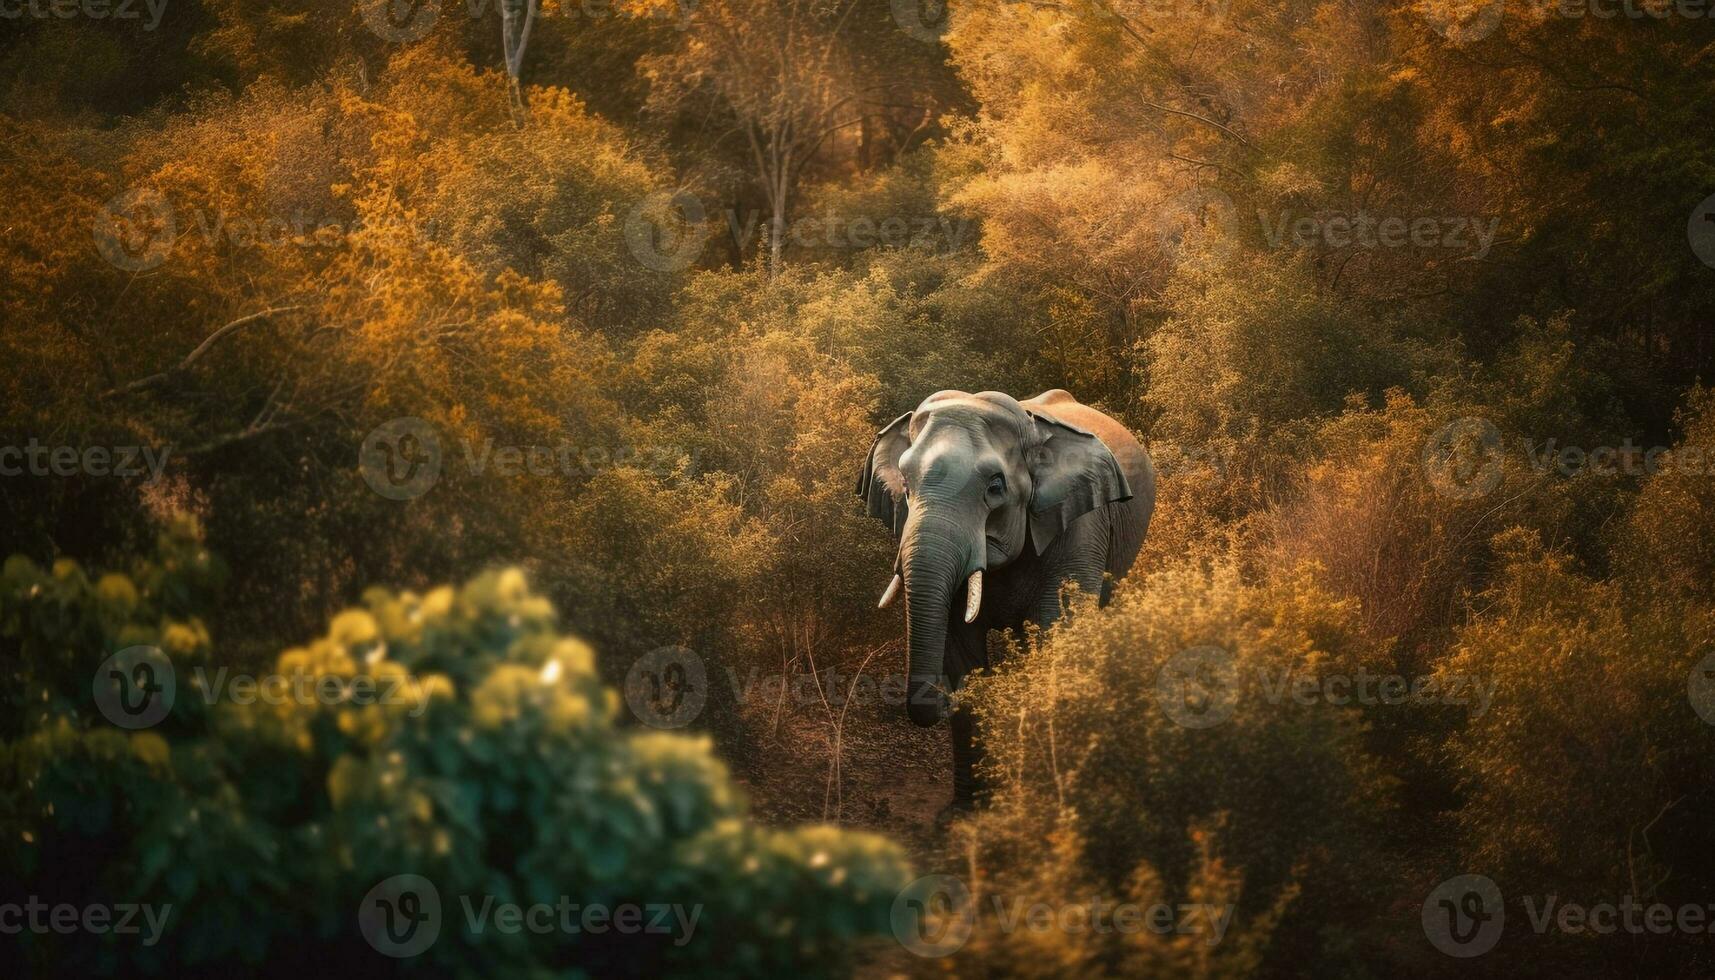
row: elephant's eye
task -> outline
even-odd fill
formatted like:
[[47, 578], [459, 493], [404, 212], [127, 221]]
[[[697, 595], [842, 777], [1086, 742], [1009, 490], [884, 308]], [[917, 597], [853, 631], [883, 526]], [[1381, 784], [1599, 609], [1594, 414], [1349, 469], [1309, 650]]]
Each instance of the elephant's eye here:
[[990, 478], [987, 489], [987, 493], [991, 496], [998, 497], [1004, 495], [1006, 486], [1005, 477], [999, 473]]

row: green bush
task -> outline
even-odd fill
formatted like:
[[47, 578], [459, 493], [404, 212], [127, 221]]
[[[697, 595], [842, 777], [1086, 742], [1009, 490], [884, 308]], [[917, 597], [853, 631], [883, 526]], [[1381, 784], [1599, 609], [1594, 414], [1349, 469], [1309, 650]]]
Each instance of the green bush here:
[[[21, 556], [7, 560], [0, 596], [0, 631], [24, 653], [0, 751], [5, 890], [48, 902], [171, 905], [166, 924], [151, 946], [132, 936], [24, 935], [27, 969], [99, 974], [290, 974], [339, 966], [383, 972], [397, 965], [436, 975], [659, 975], [666, 972], [753, 976], [758, 969], [838, 972], [851, 939], [885, 929], [891, 900], [910, 875], [900, 850], [878, 837], [818, 826], [785, 831], [757, 828], [707, 739], [617, 728], [618, 694], [600, 683], [589, 646], [556, 630], [554, 610], [512, 569], [420, 594], [370, 589], [360, 606], [336, 615], [324, 636], [278, 656], [276, 675], [338, 686], [339, 696], [241, 697], [195, 613], [216, 569], [188, 522], [164, 537], [160, 556], [127, 574], [92, 577], [69, 560], [45, 571]], [[492, 902], [553, 905], [563, 897], [580, 904], [680, 906], [698, 925], [672, 933], [515, 932], [467, 927], [467, 910]], [[90, 694], [97, 665], [111, 652], [137, 645], [157, 647], [172, 664], [176, 695], [169, 714], [154, 726], [128, 732], [104, 720]], [[413, 959], [388, 960], [365, 944], [357, 916], [372, 888], [401, 873], [420, 875], [434, 884], [442, 909], [438, 939]]]

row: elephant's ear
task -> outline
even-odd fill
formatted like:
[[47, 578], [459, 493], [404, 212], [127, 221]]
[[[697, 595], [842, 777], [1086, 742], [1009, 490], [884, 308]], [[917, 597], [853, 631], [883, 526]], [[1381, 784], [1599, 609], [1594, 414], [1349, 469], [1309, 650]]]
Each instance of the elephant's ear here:
[[1078, 518], [1101, 506], [1130, 499], [1133, 493], [1112, 452], [1093, 434], [1042, 414], [1031, 412], [1037, 439], [1028, 459], [1034, 489], [1030, 505], [1029, 528], [1038, 554], [1042, 553], [1062, 531]]
[[901, 536], [907, 509], [904, 479], [897, 462], [910, 443], [909, 429], [913, 413], [906, 413], [885, 427], [876, 435], [857, 484], [857, 495], [865, 500], [868, 514], [887, 523], [897, 538]]

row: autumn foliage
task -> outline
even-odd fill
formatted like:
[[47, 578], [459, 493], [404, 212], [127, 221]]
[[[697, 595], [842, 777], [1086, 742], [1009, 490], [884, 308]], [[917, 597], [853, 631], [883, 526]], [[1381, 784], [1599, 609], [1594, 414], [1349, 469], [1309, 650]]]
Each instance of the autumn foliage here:
[[[1715, 534], [1715, 273], [1712, 22], [1644, 1], [1638, 17], [1571, 16], [1585, 5], [1449, 0], [1100, 0], [1052, 4], [954, 0], [944, 25], [913, 3], [543, 2], [517, 80], [504, 66], [500, 5], [447, 3], [406, 32], [368, 0], [175, 0], [155, 30], [119, 19], [21, 18], [0, 41], [0, 471], [16, 447], [145, 447], [162, 466], [122, 475], [42, 466], [0, 473], [6, 672], [0, 857], [8, 885], [173, 897], [187, 916], [168, 944], [133, 960], [107, 946], [35, 945], [33, 971], [296, 967], [345, 948], [360, 879], [406, 857], [474, 888], [697, 892], [721, 915], [714, 952], [443, 941], [426, 962], [438, 973], [851, 968], [942, 974], [1201, 976], [1708, 973], [1707, 933], [1608, 935], [1533, 928], [1518, 899], [1710, 905]], [[1144, 554], [1107, 609], [1072, 594], [1064, 626], [991, 641], [999, 666], [969, 691], [988, 741], [988, 810], [942, 834], [917, 812], [905, 765], [944, 765], [889, 709], [746, 696], [727, 679], [761, 672], [798, 680], [898, 670], [898, 620], [874, 609], [894, 548], [850, 492], [874, 431], [940, 388], [1031, 394], [1059, 386], [1144, 437], [1162, 475]], [[124, 735], [90, 712], [89, 673], [134, 642], [211, 669], [397, 673], [425, 691], [429, 713], [240, 710], [188, 699], [159, 731]], [[979, 897], [1230, 906], [1224, 938], [1008, 929], [986, 909], [964, 950], [939, 960], [868, 946], [906, 872], [902, 849], [851, 827], [892, 835], [923, 870], [959, 875]], [[666, 645], [696, 650], [713, 678], [695, 738], [643, 732], [611, 693], [639, 658]], [[1453, 960], [1424, 935], [1425, 896], [1459, 874], [1487, 875], [1508, 898], [1506, 933], [1491, 954]], [[373, 434], [405, 419], [438, 441], [433, 484], [401, 500], [377, 491], [363, 461]], [[1189, 649], [1238, 679], [1230, 718], [1187, 727], [1170, 677]], [[1322, 681], [1360, 675], [1486, 689], [1482, 710], [1447, 699], [1332, 703]]]

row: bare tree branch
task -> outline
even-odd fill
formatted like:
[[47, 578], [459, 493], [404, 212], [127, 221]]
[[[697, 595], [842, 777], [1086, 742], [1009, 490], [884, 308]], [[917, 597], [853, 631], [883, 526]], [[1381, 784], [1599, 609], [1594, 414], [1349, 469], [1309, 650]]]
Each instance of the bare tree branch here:
[[99, 396], [104, 398], [130, 393], [160, 384], [187, 370], [216, 344], [241, 328], [282, 313], [300, 310], [302, 306], [293, 305], [272, 308], [241, 317], [222, 326], [207, 337], [176, 365], [164, 371], [144, 377], [104, 392]]

